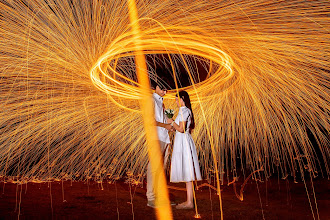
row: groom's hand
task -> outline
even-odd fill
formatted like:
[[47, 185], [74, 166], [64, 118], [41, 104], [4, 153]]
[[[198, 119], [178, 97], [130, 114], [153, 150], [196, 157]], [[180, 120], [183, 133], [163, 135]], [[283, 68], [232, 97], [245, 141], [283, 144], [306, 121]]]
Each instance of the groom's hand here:
[[171, 131], [172, 127], [170, 124], [166, 124], [165, 127], [168, 131]]
[[169, 123], [169, 124], [173, 122], [173, 119], [167, 118], [167, 123]]

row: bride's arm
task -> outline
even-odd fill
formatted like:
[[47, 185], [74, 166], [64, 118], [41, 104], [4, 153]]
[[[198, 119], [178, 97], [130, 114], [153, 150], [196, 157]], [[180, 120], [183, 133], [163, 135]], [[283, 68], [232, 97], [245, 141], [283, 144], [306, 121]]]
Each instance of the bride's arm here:
[[175, 129], [176, 130], [182, 133], [186, 132], [184, 131], [185, 125], [186, 122], [184, 122], [180, 121], [179, 124], [179, 125], [174, 122], [173, 119], [167, 119], [167, 122], [170, 123], [171, 123], [171, 124]]

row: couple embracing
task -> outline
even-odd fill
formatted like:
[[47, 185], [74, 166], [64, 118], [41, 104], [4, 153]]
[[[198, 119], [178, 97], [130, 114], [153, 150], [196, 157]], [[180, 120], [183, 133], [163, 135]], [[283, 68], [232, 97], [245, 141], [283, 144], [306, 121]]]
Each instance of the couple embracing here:
[[[187, 197], [187, 201], [177, 205], [176, 209], [191, 209], [194, 207], [193, 200], [193, 185], [192, 181], [198, 180], [202, 180], [199, 165], [196, 149], [195, 145], [190, 133], [195, 126], [194, 117], [191, 107], [190, 97], [186, 91], [181, 91], [177, 94], [176, 101], [179, 111], [179, 112], [175, 120], [168, 118], [164, 113], [164, 108], [163, 99], [168, 89], [160, 83], [156, 83], [152, 86], [155, 91], [153, 94], [155, 113], [155, 118], [157, 129], [158, 139], [161, 150], [164, 156], [164, 166], [165, 168], [169, 153], [170, 138], [167, 132], [175, 130], [175, 137], [174, 141], [171, 161], [170, 182], [186, 182]], [[158, 175], [155, 173], [151, 174], [151, 168], [149, 162], [147, 172], [147, 192], [148, 206], [155, 208], [155, 196], [154, 189], [157, 183], [153, 183], [152, 179], [152, 175]], [[170, 205], [176, 205], [172, 201]]]

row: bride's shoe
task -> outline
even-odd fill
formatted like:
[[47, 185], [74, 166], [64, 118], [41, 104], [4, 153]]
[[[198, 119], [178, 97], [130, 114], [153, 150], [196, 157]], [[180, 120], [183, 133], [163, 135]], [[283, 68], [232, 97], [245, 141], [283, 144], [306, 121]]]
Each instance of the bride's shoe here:
[[180, 203], [182, 204], [178, 204], [176, 207], [176, 209], [193, 209], [194, 207], [193, 203], [192, 205], [189, 205], [185, 203]]

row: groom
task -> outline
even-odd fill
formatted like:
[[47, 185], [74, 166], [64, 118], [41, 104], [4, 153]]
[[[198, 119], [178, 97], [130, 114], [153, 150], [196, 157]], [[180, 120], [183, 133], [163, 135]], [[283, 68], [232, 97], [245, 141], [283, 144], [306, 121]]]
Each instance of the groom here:
[[[164, 156], [164, 167], [169, 155], [168, 147], [170, 143], [170, 139], [169, 136], [168, 131], [172, 129], [171, 125], [166, 123], [166, 117], [164, 113], [164, 109], [163, 98], [167, 92], [167, 87], [159, 81], [157, 82], [151, 81], [151, 85], [155, 92], [153, 93], [154, 107], [155, 118], [157, 129], [157, 137], [154, 138], [154, 141], [158, 141], [161, 149], [161, 151]], [[152, 173], [151, 168], [150, 161], [147, 168], [147, 191], [146, 195], [148, 200], [147, 206], [155, 208], [155, 195], [154, 188], [157, 187], [157, 183], [153, 183], [153, 175], [157, 175], [157, 173]]]

